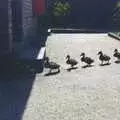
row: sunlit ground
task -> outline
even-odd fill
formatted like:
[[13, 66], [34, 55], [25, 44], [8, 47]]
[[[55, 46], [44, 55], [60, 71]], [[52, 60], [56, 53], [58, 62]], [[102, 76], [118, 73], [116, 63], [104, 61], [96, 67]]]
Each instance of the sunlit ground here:
[[[107, 34], [53, 34], [49, 36], [46, 44], [46, 55], [50, 57], [50, 60], [59, 63], [61, 66], [61, 72], [57, 74], [47, 76], [43, 76], [50, 70], [44, 69], [43, 74], [37, 74], [35, 79], [29, 99], [27, 103], [25, 111], [24, 110], [23, 120], [28, 120], [32, 119], [37, 120], [120, 120], [120, 101], [119, 103], [120, 95], [120, 64], [113, 63], [116, 59], [112, 57], [114, 49], [118, 48], [119, 50], [120, 42], [107, 36]], [[89, 68], [82, 68], [85, 64], [80, 62], [80, 56], [81, 52], [85, 52], [87, 56], [92, 57], [95, 61], [94, 66]], [[72, 58], [75, 58], [79, 62], [78, 69], [73, 70], [69, 71], [65, 70], [69, 67], [65, 61], [66, 54], [70, 54]], [[97, 53], [101, 50], [106, 54], [111, 56], [111, 64], [106, 66], [99, 66], [100, 62], [98, 59]]]

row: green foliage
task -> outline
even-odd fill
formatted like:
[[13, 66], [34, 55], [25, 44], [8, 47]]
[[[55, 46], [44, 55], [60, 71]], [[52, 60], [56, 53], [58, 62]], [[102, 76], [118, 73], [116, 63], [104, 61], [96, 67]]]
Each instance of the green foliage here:
[[115, 25], [120, 26], [120, 1], [118, 1], [115, 8], [113, 15], [114, 26]]
[[65, 15], [69, 14], [70, 10], [70, 6], [68, 2], [65, 2], [63, 3], [59, 1], [60, 2], [55, 2], [54, 4], [53, 11], [53, 15], [56, 16], [67, 16]]
[[118, 1], [116, 5], [116, 8], [120, 8], [120, 1]]

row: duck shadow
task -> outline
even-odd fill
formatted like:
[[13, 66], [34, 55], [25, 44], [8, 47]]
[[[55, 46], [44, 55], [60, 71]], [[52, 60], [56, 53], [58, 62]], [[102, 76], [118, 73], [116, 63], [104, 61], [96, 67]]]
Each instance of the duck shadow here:
[[120, 60], [118, 60], [114, 62], [117, 64], [120, 64]]
[[77, 67], [71, 67], [66, 70], [69, 72], [72, 70], [75, 70], [79, 68]]
[[85, 68], [94, 67], [94, 65], [86, 65], [82, 66], [82, 68]]
[[100, 66], [108, 66], [112, 64], [110, 63], [106, 63], [104, 64], [100, 64]]
[[56, 71], [54, 72], [50, 72], [43, 75], [45, 76], [49, 76], [56, 75], [60, 73], [60, 71]]

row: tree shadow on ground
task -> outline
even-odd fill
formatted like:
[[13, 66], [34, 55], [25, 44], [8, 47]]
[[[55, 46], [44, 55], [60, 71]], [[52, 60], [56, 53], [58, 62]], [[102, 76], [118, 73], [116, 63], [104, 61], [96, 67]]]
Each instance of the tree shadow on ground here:
[[3, 120], [21, 120], [24, 113], [24, 111], [26, 107], [26, 105], [30, 96], [30, 95], [35, 78], [36, 74], [36, 72], [31, 72], [29, 68], [18, 68], [20, 67], [13, 65], [15, 66], [7, 66], [0, 70], [0, 107], [0, 119]]
[[[36, 73], [41, 73], [43, 70], [43, 61], [41, 60], [28, 60], [17, 58], [11, 58], [13, 59], [6, 57], [1, 57], [0, 60], [0, 119], [3, 120], [22, 120], [22, 117], [26, 108], [30, 95], [32, 88], [36, 75]], [[45, 42], [44, 40], [42, 44], [37, 46], [39, 52], [40, 47], [45, 44]], [[37, 52], [36, 55], [38, 54]]]
[[21, 120], [29, 98], [32, 88], [33, 82], [34, 82], [35, 74], [31, 74], [33, 75], [27, 75], [21, 78], [17, 77], [17, 76], [13, 78], [12, 78], [9, 76], [5, 78], [1, 78], [0, 85], [0, 107], [1, 105], [0, 110], [0, 116], [1, 120]]

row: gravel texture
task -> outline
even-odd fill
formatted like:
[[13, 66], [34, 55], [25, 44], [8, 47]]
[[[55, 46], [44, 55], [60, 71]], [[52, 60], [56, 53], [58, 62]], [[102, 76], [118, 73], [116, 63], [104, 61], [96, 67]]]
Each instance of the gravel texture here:
[[[116, 60], [112, 56], [114, 49], [120, 47], [120, 42], [107, 36], [107, 34], [53, 34], [49, 36], [46, 44], [46, 55], [49, 56], [51, 61], [55, 61], [61, 65], [61, 73], [47, 76], [43, 76], [50, 70], [44, 69], [43, 74], [37, 74], [33, 85], [31, 93], [26, 105], [26, 108], [23, 115], [23, 120], [120, 120], [120, 64], [113, 63]], [[86, 68], [82, 68], [85, 64], [80, 61], [80, 52], [85, 52], [87, 56], [94, 58], [95, 62], [93, 67]], [[110, 62], [112, 64], [104, 66], [100, 66], [100, 61], [98, 60], [97, 52], [100, 50], [112, 57]], [[70, 71], [65, 70], [70, 66], [65, 63], [65, 58], [68, 53], [79, 62], [78, 68]]]

